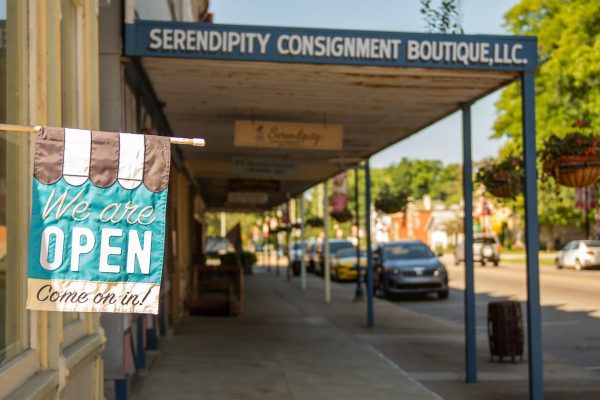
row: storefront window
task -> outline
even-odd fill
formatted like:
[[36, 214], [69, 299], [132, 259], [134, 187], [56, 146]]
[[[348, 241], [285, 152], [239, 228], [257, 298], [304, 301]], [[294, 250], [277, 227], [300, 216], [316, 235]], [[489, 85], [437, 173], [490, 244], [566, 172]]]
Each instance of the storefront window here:
[[[62, 126], [72, 128], [83, 128], [82, 124], [83, 104], [82, 100], [83, 80], [82, 62], [83, 51], [82, 47], [83, 13], [83, 7], [72, 0], [62, 0], [61, 5], [61, 82], [62, 104]], [[63, 324], [67, 325], [80, 319], [80, 313], [70, 312], [65, 312], [63, 315]]]
[[[27, 315], [25, 308], [26, 254], [29, 207], [23, 205], [29, 204], [29, 137], [27, 133], [21, 133], [0, 131], [0, 364], [4, 363], [27, 348], [28, 344], [27, 325]], [[23, 102], [21, 97], [24, 88], [23, 79], [26, 75], [26, 64], [23, 58], [23, 37], [19, 36], [25, 27], [24, 8], [19, 0], [0, 0], [0, 123], [23, 123]]]

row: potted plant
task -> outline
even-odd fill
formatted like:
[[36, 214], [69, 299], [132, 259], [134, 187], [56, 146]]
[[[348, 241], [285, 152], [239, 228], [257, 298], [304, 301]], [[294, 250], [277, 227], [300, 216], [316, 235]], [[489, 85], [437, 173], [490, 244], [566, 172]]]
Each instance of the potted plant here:
[[488, 161], [478, 169], [475, 179], [476, 182], [485, 186], [487, 192], [498, 198], [514, 198], [522, 191], [523, 183], [522, 163], [520, 159], [514, 158], [510, 158], [502, 161]]
[[575, 124], [577, 131], [568, 133], [562, 138], [555, 135], [546, 140], [540, 153], [540, 157], [543, 164], [543, 170], [544, 174], [552, 176], [558, 184], [570, 187], [585, 187], [594, 184], [600, 175], [600, 157], [598, 153], [598, 147], [600, 140], [600, 136], [592, 131], [589, 126], [585, 121], [579, 120]]
[[390, 189], [389, 185], [385, 184], [379, 194], [375, 200], [374, 204], [376, 209], [386, 214], [391, 214], [399, 212], [404, 210], [408, 202], [408, 194], [404, 191], [400, 189], [394, 190]]

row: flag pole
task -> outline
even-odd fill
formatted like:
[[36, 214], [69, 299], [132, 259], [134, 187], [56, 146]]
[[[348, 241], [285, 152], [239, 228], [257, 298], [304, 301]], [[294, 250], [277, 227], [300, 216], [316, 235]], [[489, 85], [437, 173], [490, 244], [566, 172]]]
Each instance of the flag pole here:
[[[0, 124], [0, 131], [10, 131], [28, 133], [37, 133], [41, 128], [41, 126], [26, 126], [7, 124]], [[171, 144], [190, 145], [196, 147], [205, 147], [205, 140], [201, 138], [189, 138], [173, 137], [169, 137]]]

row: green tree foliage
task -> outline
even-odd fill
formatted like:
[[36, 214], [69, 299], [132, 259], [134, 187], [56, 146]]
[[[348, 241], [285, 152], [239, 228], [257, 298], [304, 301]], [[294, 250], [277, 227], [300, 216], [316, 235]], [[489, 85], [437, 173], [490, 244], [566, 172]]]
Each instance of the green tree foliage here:
[[[514, 34], [537, 35], [538, 41], [540, 65], [536, 82], [536, 103], [538, 140], [539, 144], [553, 133], [562, 136], [570, 130], [577, 119], [583, 119], [596, 128], [600, 126], [600, 2], [596, 0], [524, 0], [505, 15], [506, 27]], [[496, 137], [507, 135], [512, 139], [506, 151], [515, 151], [521, 149], [521, 112], [520, 89], [519, 84], [514, 84], [505, 90], [497, 104], [498, 114], [494, 127]]]
[[[462, 194], [461, 175], [461, 166], [457, 164], [444, 165], [440, 160], [414, 160], [403, 158], [396, 164], [381, 169], [371, 168], [372, 196], [373, 203], [383, 191], [401, 192], [418, 200], [427, 194], [434, 200], [441, 200], [448, 204], [456, 204], [460, 202]], [[226, 213], [226, 226], [227, 232], [239, 222], [241, 223], [242, 239], [244, 244], [250, 243], [253, 228], [259, 220], [263, 221], [266, 214], [244, 213]], [[330, 237], [335, 236], [336, 227], [341, 228], [346, 234], [350, 234], [350, 227], [355, 224], [356, 209], [355, 184], [355, 178], [356, 170], [348, 170], [348, 192], [349, 198], [348, 207], [354, 217], [351, 221], [339, 223], [330, 218]], [[317, 217], [319, 197], [317, 185], [305, 193], [305, 219]], [[365, 219], [364, 198], [365, 188], [364, 171], [361, 167], [358, 171], [359, 183], [358, 199], [360, 224], [364, 229]], [[220, 236], [221, 221], [219, 212], [207, 213], [207, 236]], [[322, 231], [322, 227], [307, 227], [306, 238], [317, 238]], [[269, 215], [275, 215], [274, 210]]]
[[[600, 0], [523, 0], [505, 15], [505, 25], [511, 33], [519, 35], [537, 35], [540, 66], [536, 78], [536, 118], [538, 147], [553, 134], [562, 137], [571, 130], [575, 121], [581, 119], [590, 123], [597, 131], [600, 127]], [[501, 157], [522, 154], [522, 138], [520, 84], [516, 83], [505, 89], [496, 105], [498, 114], [494, 126], [494, 137], [508, 137], [508, 141], [500, 152]], [[539, 206], [540, 222], [549, 225], [560, 225], [581, 224], [583, 220], [581, 213], [574, 208], [574, 189], [558, 188], [540, 184]]]
[[461, 24], [461, 14], [460, 12], [461, 0], [442, 0], [437, 10], [432, 4], [432, 0], [420, 0], [421, 6], [420, 12], [422, 13], [425, 19], [427, 26], [429, 32], [444, 33], [453, 33], [462, 34], [463, 30]]
[[399, 163], [383, 169], [373, 170], [373, 195], [375, 199], [387, 184], [392, 190], [401, 190], [415, 198], [420, 198], [428, 194], [431, 198], [443, 201], [447, 204], [458, 203], [460, 200], [462, 191], [461, 178], [461, 167], [457, 164], [450, 164], [445, 166], [440, 160], [414, 160], [402, 158]]

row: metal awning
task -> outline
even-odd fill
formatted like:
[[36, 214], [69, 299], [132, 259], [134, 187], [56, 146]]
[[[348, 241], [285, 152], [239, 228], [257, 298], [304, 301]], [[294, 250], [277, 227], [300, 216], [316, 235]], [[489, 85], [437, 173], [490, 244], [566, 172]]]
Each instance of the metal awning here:
[[[164, 112], [175, 135], [196, 135], [206, 139], [207, 147], [202, 149], [184, 148], [183, 155], [200, 187], [207, 206], [214, 209], [269, 208], [299, 194], [323, 180], [368, 158], [379, 151], [415, 133], [480, 98], [517, 79], [522, 70], [535, 68], [535, 39], [509, 37], [438, 35], [247, 27], [221, 25], [139, 21], [126, 27], [126, 53], [139, 57], [160, 101], [165, 103]], [[234, 147], [234, 125], [237, 120], [251, 120], [322, 124], [338, 124], [343, 126], [343, 147], [339, 150], [316, 150]], [[294, 161], [298, 165], [294, 174], [261, 177], [278, 181], [265, 204], [240, 204], [227, 201], [232, 179], [253, 178], [233, 170], [233, 159], [248, 157]], [[341, 57], [330, 54], [320, 57], [314, 56], [315, 37], [337, 42], [347, 54]], [[245, 35], [254, 35], [254, 52], [227, 44], [227, 40], [244, 40]], [[381, 50], [388, 44], [388, 52], [355, 54], [359, 49], [356, 40]], [[259, 46], [258, 35], [262, 35], [264, 47]]]
[[[203, 189], [203, 197], [209, 207], [226, 207], [228, 178], [246, 178], [235, 175], [232, 166], [232, 157], [260, 157], [295, 160], [299, 163], [296, 177], [272, 177], [282, 181], [280, 192], [270, 194], [266, 209], [286, 200], [286, 194], [296, 196], [308, 188], [336, 173], [417, 132], [436, 121], [460, 109], [461, 104], [471, 102], [517, 79], [519, 74], [513, 72], [407, 69], [381, 67], [286, 64], [256, 62], [144, 58], [142, 62], [160, 100], [165, 102], [164, 111], [175, 134], [196, 134], [206, 139], [207, 147], [201, 149], [183, 148], [184, 156]], [[343, 125], [343, 150], [310, 150], [234, 147], [234, 125], [236, 120], [261, 120]]]
[[[527, 316], [530, 397], [534, 399], [543, 399], [543, 387], [539, 282], [535, 128], [535, 71], [537, 67], [537, 45], [535, 37], [472, 36], [256, 27], [143, 21], [135, 21], [129, 16], [125, 28], [125, 55], [139, 58], [159, 99], [165, 103], [164, 111], [174, 134], [202, 136], [207, 140], [207, 149], [183, 149], [183, 156], [201, 187], [203, 197], [209, 208], [233, 209], [242, 208], [241, 200], [260, 196], [235, 192], [235, 188], [261, 187], [269, 196], [260, 206], [256, 203], [245, 209], [269, 209], [334, 174], [413, 134], [460, 108], [463, 115], [463, 179], [465, 251], [465, 357], [466, 382], [477, 382], [474, 276], [472, 245], [472, 210], [471, 103], [516, 79], [521, 78], [528, 299]], [[293, 148], [267, 148], [261, 127], [234, 133], [236, 120], [343, 125], [343, 141], [329, 150]], [[285, 167], [286, 162], [293, 164], [286, 172], [257, 181], [248, 181], [234, 164], [240, 157], [261, 160]], [[370, 221], [367, 217], [367, 325], [373, 326], [373, 269], [370, 238]], [[369, 165], [365, 163], [365, 208], [369, 211], [370, 197]], [[238, 201], [232, 201], [232, 189]], [[330, 275], [325, 272], [326, 287]]]

